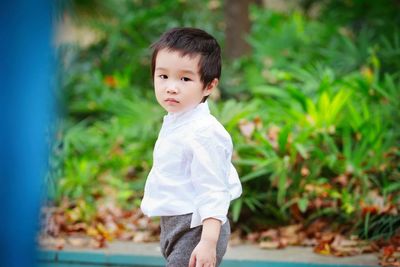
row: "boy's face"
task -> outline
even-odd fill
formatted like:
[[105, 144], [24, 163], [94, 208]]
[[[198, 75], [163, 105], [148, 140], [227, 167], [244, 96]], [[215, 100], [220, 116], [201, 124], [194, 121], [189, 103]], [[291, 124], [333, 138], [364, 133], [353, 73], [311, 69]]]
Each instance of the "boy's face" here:
[[200, 78], [199, 69], [200, 54], [193, 57], [186, 56], [182, 57], [180, 53], [176, 51], [168, 51], [167, 49], [163, 49], [158, 52], [155, 63], [154, 82], [155, 92], [157, 100], [162, 107], [168, 112], [174, 113], [186, 111], [198, 105], [204, 97], [209, 95], [218, 82], [217, 78], [205, 88]]

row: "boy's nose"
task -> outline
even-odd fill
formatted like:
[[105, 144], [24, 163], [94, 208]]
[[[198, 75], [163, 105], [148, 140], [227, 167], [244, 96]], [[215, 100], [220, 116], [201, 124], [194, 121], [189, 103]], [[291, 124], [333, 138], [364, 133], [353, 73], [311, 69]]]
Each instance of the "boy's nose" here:
[[173, 94], [176, 94], [178, 91], [177, 87], [175, 83], [169, 83], [167, 86], [167, 91], [166, 89], [167, 93]]

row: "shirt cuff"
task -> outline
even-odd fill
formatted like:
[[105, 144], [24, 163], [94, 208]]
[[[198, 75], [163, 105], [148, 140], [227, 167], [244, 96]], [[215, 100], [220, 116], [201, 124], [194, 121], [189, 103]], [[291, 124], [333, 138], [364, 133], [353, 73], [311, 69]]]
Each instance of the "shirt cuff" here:
[[205, 218], [201, 218], [199, 212], [196, 210], [192, 215], [190, 228], [193, 228], [202, 225], [204, 220], [209, 218], [213, 218], [218, 220], [221, 221], [221, 225], [225, 224], [227, 220], [227, 216], [215, 215], [217, 216], [209, 216]]
[[219, 220], [221, 223], [222, 226], [227, 220], [227, 216], [215, 215], [217, 216], [210, 216], [202, 219], [201, 223], [202, 222], [203, 225], [204, 220], [211, 218]]
[[214, 218], [220, 220], [223, 225], [227, 220], [227, 215], [230, 203], [230, 193], [227, 191], [215, 191], [213, 192], [208, 192], [202, 195], [197, 197], [195, 203], [196, 207], [196, 211], [194, 211], [192, 217], [191, 228], [201, 225], [204, 220], [208, 218]]

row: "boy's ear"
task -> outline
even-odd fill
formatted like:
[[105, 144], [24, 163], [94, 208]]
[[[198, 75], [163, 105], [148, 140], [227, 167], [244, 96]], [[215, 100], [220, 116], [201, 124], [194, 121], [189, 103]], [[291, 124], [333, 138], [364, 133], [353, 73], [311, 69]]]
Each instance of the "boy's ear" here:
[[205, 91], [205, 96], [206, 96], [210, 95], [212, 91], [216, 88], [219, 82], [220, 81], [216, 78], [215, 78], [206, 86]]

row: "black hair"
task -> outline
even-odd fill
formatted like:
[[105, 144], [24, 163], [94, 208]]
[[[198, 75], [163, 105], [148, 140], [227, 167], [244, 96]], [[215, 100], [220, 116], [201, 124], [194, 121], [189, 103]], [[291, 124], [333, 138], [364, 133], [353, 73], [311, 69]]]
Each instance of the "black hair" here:
[[154, 79], [155, 66], [156, 58], [159, 51], [163, 49], [167, 49], [171, 51], [178, 51], [184, 56], [193, 56], [200, 55], [199, 70], [200, 78], [204, 86], [204, 88], [212, 82], [215, 78], [219, 79], [221, 75], [221, 49], [215, 38], [203, 30], [195, 28], [183, 27], [173, 28], [162, 34], [158, 41], [157, 41], [150, 46], [153, 49], [151, 65], [152, 76]]

